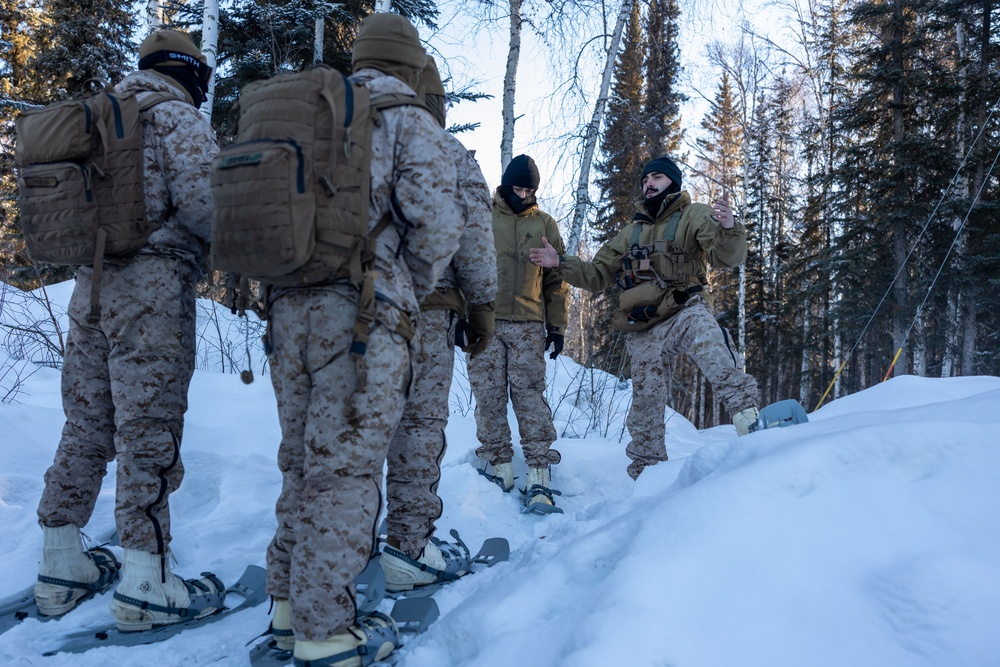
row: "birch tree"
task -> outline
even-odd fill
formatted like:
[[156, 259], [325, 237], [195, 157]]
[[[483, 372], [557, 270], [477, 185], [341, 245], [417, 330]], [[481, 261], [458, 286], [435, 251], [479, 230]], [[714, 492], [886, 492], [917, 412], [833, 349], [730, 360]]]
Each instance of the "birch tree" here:
[[515, 118], [515, 97], [518, 62], [520, 58], [522, 19], [521, 15], [523, 0], [510, 0], [509, 9], [509, 45], [503, 86], [502, 109], [501, 166], [501, 172], [505, 169], [513, 157], [513, 146]]
[[624, 27], [632, 11], [633, 0], [623, 0], [608, 46], [598, 97], [584, 137], [583, 153], [576, 190], [576, 198], [573, 217], [566, 247], [573, 253], [578, 248], [586, 214], [591, 205], [589, 197], [590, 171], [605, 112], [611, 81]]
[[205, 57], [207, 65], [213, 69], [213, 75], [209, 82], [209, 88], [206, 95], [206, 100], [202, 105], [200, 111], [211, 121], [214, 104], [216, 77], [214, 73], [217, 67], [218, 42], [219, 34], [219, 0], [204, 0], [201, 50]]
[[146, 30], [147, 35], [164, 27], [164, 20], [163, 11], [159, 0], [148, 0], [145, 10]]

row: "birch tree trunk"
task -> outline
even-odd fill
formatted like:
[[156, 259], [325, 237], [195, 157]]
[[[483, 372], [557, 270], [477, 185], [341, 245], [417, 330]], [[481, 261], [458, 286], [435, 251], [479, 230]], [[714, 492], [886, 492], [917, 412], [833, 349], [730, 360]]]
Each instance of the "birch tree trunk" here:
[[147, 0], [146, 9], [147, 35], [162, 28], [163, 24], [163, 15], [159, 0]]
[[523, 0], [510, 0], [510, 37], [503, 92], [501, 155], [501, 171], [505, 170], [513, 156], [513, 148], [514, 126], [515, 121], [514, 110], [517, 69], [520, 55], [522, 18], [521, 13]]
[[604, 116], [614, 68], [625, 25], [631, 13], [634, 0], [623, 0], [609, 45], [599, 93], [585, 137], [584, 152], [577, 187], [573, 218], [566, 248], [571, 253], [577, 252], [588, 207], [591, 203], [589, 196], [590, 171], [600, 132], [600, 128]]
[[[204, 4], [202, 42], [201, 49], [206, 58], [206, 63], [215, 71], [217, 64], [217, 57], [219, 30], [219, 0], [205, 0]], [[206, 95], [207, 99], [200, 108], [201, 112], [211, 121], [214, 100], [215, 78], [214, 73], [209, 82], [209, 87]]]
[[315, 20], [314, 45], [314, 54], [313, 63], [322, 63], [324, 56], [325, 21], [324, 16]]

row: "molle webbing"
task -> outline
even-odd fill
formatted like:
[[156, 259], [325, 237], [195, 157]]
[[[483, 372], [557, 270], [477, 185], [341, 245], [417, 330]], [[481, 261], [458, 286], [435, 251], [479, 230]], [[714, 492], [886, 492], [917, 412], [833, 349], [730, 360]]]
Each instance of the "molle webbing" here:
[[371, 98], [367, 88], [322, 64], [300, 73], [280, 75], [268, 80], [251, 83], [243, 89], [238, 106], [238, 142], [222, 150], [213, 163], [212, 183], [215, 208], [212, 232], [212, 264], [215, 269], [240, 273], [281, 287], [308, 286], [348, 281], [359, 289], [374, 263], [376, 238], [391, 220], [382, 220], [375, 229], [369, 229], [370, 166], [373, 125], [381, 122], [380, 113], [387, 108], [421, 104], [414, 96], [390, 95]]
[[212, 232], [212, 264], [215, 269], [235, 272], [279, 286], [307, 286], [347, 279], [359, 288], [374, 258], [374, 242], [369, 240], [369, 207], [371, 126], [368, 91], [329, 67], [318, 66], [301, 73], [281, 75], [247, 85], [242, 91], [238, 109], [239, 142], [222, 150], [213, 163], [212, 184], [215, 207]]
[[[624, 287], [646, 281], [655, 281], [661, 287], [696, 284], [707, 285], [706, 268], [703, 253], [689, 253], [675, 243], [676, 233], [682, 214], [678, 209], [668, 219], [661, 239], [650, 238], [647, 246], [640, 243], [642, 234], [647, 225], [640, 223], [634, 223], [631, 248], [623, 258], [623, 266], [619, 282]], [[648, 228], [652, 231], [655, 227], [649, 224]]]
[[93, 267], [90, 322], [95, 323], [100, 319], [99, 296], [104, 257], [127, 258], [145, 245], [150, 235], [162, 225], [163, 220], [147, 220], [144, 187], [142, 125], [146, 120], [143, 114], [161, 102], [179, 99], [177, 95], [165, 93], [143, 93], [141, 104], [134, 93], [118, 94], [108, 86], [103, 92], [82, 100], [71, 100], [21, 114], [15, 121], [17, 135], [16, 160], [22, 167], [18, 176], [20, 192], [21, 223], [29, 256], [33, 261]]

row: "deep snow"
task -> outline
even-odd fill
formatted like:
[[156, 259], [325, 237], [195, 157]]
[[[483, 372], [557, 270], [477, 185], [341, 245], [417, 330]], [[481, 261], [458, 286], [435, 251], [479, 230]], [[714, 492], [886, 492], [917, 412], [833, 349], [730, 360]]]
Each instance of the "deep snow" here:
[[[553, 474], [565, 515], [521, 515], [518, 494], [505, 495], [470, 466], [476, 442], [469, 390], [461, 357], [456, 368], [441, 487], [446, 509], [437, 530], [457, 529], [471, 546], [490, 536], [507, 537], [513, 550], [510, 561], [461, 580], [435, 594], [443, 615], [432, 628], [401, 649], [399, 665], [528, 667], [609, 665], [692, 667], [743, 666], [1000, 666], [1000, 446], [1000, 378], [898, 378], [823, 406], [805, 424], [737, 438], [731, 425], [700, 431], [668, 409], [667, 438], [671, 461], [647, 470], [635, 484], [627, 475], [621, 424], [628, 404], [628, 386], [596, 373], [599, 398], [576, 390], [586, 373], [570, 360], [549, 361], [549, 400], [555, 412], [563, 461]], [[241, 370], [245, 335], [226, 310], [202, 302], [200, 363], [191, 387], [183, 448], [186, 478], [172, 499], [175, 571], [189, 577], [209, 569], [231, 583], [249, 563], [263, 565], [281, 479], [274, 461], [279, 435], [274, 397], [259, 354], [252, 355], [257, 379], [251, 386], [216, 370], [228, 341]], [[13, 360], [0, 349], [0, 398], [21, 378], [14, 400], [0, 404], [0, 599], [33, 583], [42, 542], [34, 513], [62, 426], [58, 371]], [[26, 621], [0, 636], [0, 663], [7, 665], [248, 665], [244, 644], [268, 627], [267, 604], [157, 645], [42, 658], [60, 634], [110, 622], [108, 594], [53, 622]], [[113, 529], [114, 465], [86, 532], [96, 536]], [[72, 286], [69, 282], [48, 290], [57, 304], [65, 304]]]

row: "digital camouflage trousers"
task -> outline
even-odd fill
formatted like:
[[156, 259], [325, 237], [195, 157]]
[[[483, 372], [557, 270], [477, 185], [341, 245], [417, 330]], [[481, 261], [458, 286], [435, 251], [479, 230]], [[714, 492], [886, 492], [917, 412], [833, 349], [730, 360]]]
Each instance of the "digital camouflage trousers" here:
[[713, 390], [730, 414], [756, 406], [758, 401], [758, 388], [756, 380], [742, 370], [742, 358], [727, 333], [721, 328], [704, 299], [694, 296], [679, 313], [648, 330], [626, 334], [626, 347], [631, 360], [632, 382], [632, 404], [626, 421], [631, 440], [625, 451], [632, 460], [627, 472], [635, 479], [645, 467], [668, 459], [665, 444], [664, 411], [668, 394], [668, 381], [673, 358], [685, 353], [699, 368], [712, 385]]
[[491, 464], [510, 462], [514, 454], [508, 420], [508, 392], [517, 420], [524, 457], [528, 466], [541, 467], [557, 464], [560, 460], [559, 452], [550, 447], [558, 436], [553, 424], [551, 410], [544, 396], [546, 367], [544, 356], [546, 331], [542, 322], [497, 320], [495, 337], [486, 350], [468, 361], [469, 379], [476, 402], [475, 414], [478, 440], [482, 445], [476, 450], [477, 456]]
[[434, 522], [441, 516], [443, 504], [437, 493], [441, 472], [440, 464], [446, 449], [445, 429], [449, 413], [449, 397], [454, 367], [453, 322], [455, 316], [450, 310], [436, 309], [421, 312], [418, 330], [419, 342], [415, 359], [413, 392], [404, 409], [402, 419], [393, 436], [389, 448], [386, 483], [388, 535], [399, 541], [401, 549], [416, 559], [434, 531]]
[[185, 262], [175, 258], [141, 255], [122, 265], [105, 263], [100, 291], [100, 320], [89, 322], [92, 269], [81, 267], [69, 306], [70, 325], [62, 372], [62, 398], [66, 420], [53, 464], [45, 474], [45, 487], [38, 510], [40, 524], [52, 527], [72, 524], [82, 528], [90, 520], [108, 463], [117, 458], [116, 523], [122, 547], [163, 554], [171, 540], [168, 496], [179, 487], [183, 476], [180, 448], [188, 389], [195, 362], [195, 271]]
[[277, 531], [267, 551], [267, 593], [291, 601], [293, 630], [297, 639], [322, 642], [355, 622], [356, 607], [353, 580], [364, 568], [375, 551], [377, 524], [382, 505], [382, 472], [390, 441], [401, 416], [411, 375], [410, 347], [405, 339], [394, 332], [399, 313], [380, 302], [362, 363], [363, 382], [354, 358], [349, 355], [357, 309], [357, 294], [332, 288], [290, 289], [272, 302], [269, 334], [271, 375], [277, 401], [282, 437], [277, 458], [283, 485], [276, 505]]

